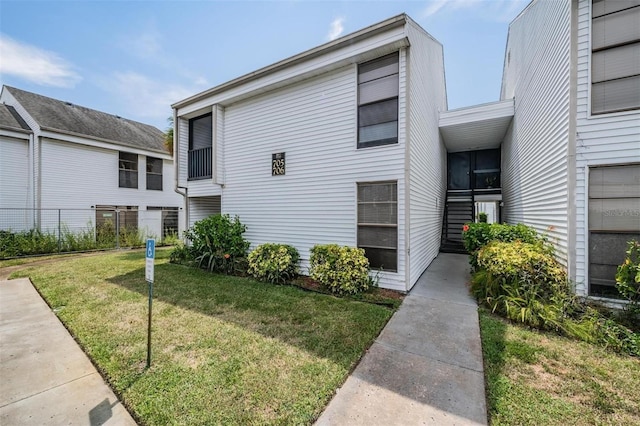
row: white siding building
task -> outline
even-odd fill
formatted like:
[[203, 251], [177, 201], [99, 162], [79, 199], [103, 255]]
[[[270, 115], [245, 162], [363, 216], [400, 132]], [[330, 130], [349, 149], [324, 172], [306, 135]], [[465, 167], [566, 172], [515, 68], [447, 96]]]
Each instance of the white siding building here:
[[115, 116], [10, 87], [4, 85], [0, 96], [4, 110], [9, 111], [20, 121], [22, 128], [0, 126], [0, 134], [2, 146], [1, 190], [2, 229], [23, 230], [35, 227], [45, 231], [58, 225], [58, 209], [62, 209], [60, 222], [71, 231], [85, 229], [113, 216], [113, 209], [122, 210], [127, 226], [133, 226], [160, 239], [167, 232], [179, 230], [179, 222], [183, 222], [182, 197], [175, 192], [175, 179], [172, 157], [163, 147], [164, 135], [157, 128]]
[[444, 148], [438, 130], [438, 112], [446, 109], [442, 46], [404, 14], [400, 15], [191, 97], [174, 105], [176, 120], [176, 160], [179, 183], [188, 193], [188, 220], [190, 224], [208, 214], [220, 212], [238, 216], [248, 228], [246, 236], [254, 246], [267, 242], [289, 243], [299, 250], [304, 268], [308, 265], [309, 249], [316, 244], [331, 243], [364, 247], [373, 266], [382, 268], [380, 286], [408, 291], [438, 252], [442, 218], [445, 171], [443, 156]]
[[187, 192], [189, 224], [217, 211], [237, 215], [248, 227], [248, 237], [254, 246], [268, 241], [296, 245], [306, 266], [309, 248], [318, 243], [335, 243], [364, 247], [373, 267], [383, 266], [381, 286], [408, 291], [439, 251], [460, 251], [462, 224], [477, 219], [477, 212], [486, 211], [497, 221], [529, 224], [550, 238], [580, 295], [597, 297], [614, 295], [615, 266], [623, 261], [626, 240], [640, 239], [640, 0], [533, 0], [510, 25], [505, 55], [501, 95], [497, 102], [447, 111], [441, 45], [404, 14], [395, 17], [173, 104], [176, 124], [176, 163], [179, 185]]
[[580, 295], [603, 296], [614, 294], [614, 278], [616, 266], [623, 262], [626, 241], [640, 238], [640, 0], [575, 0], [553, 1], [534, 0], [510, 25], [504, 68], [502, 98], [515, 98], [515, 117], [503, 144], [503, 179], [504, 219], [510, 222], [525, 222], [548, 234], [566, 265]]

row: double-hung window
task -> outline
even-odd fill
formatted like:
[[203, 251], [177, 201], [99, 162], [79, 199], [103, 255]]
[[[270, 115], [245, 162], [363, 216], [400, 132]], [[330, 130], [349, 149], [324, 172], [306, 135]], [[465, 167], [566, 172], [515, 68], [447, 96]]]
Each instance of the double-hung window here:
[[399, 85], [399, 56], [397, 52], [359, 65], [358, 70], [358, 148], [363, 148], [398, 143], [398, 107]]
[[163, 160], [158, 158], [147, 157], [146, 162], [146, 186], [147, 190], [162, 190], [163, 188], [162, 182], [163, 178], [162, 172], [163, 170]]
[[592, 26], [591, 89], [592, 114], [596, 114], [638, 109], [640, 108], [640, 0], [592, 0]]
[[358, 183], [357, 187], [358, 221], [358, 247], [363, 248], [372, 268], [381, 268], [387, 271], [397, 271], [397, 241], [398, 237], [397, 230], [397, 182], [382, 182]]
[[189, 140], [188, 163], [188, 179], [191, 180], [203, 179], [212, 177], [212, 138], [213, 134], [212, 123], [212, 114], [210, 113], [189, 120]]
[[123, 152], [119, 152], [119, 187], [124, 188], [138, 188], [138, 158], [137, 154]]

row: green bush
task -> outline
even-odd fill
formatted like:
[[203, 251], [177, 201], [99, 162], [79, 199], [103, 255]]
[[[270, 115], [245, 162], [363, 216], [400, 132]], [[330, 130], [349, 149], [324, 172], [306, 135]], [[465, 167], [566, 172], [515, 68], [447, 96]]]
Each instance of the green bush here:
[[185, 236], [191, 243], [191, 252], [198, 266], [207, 270], [228, 273], [238, 272], [238, 265], [244, 264], [243, 260], [249, 247], [249, 242], [242, 236], [247, 227], [242, 224], [237, 216], [232, 220], [229, 215], [216, 214], [197, 222], [185, 232]]
[[58, 252], [59, 247], [57, 234], [45, 233], [37, 229], [20, 232], [0, 231], [0, 258], [15, 257], [29, 255], [53, 253]]
[[[501, 314], [512, 320], [521, 322], [538, 328], [557, 329], [561, 327], [561, 318], [567, 315], [567, 310], [571, 307], [570, 294], [566, 273], [556, 259], [538, 245], [519, 241], [509, 242], [493, 241], [479, 250], [477, 257], [478, 271], [472, 278], [472, 292], [476, 298], [485, 302], [493, 311]], [[556, 303], [549, 304], [553, 299]]]
[[369, 262], [365, 255], [364, 249], [346, 246], [341, 246], [334, 244], [316, 245], [310, 250], [311, 254], [310, 261], [310, 274], [312, 278], [322, 284], [332, 292], [338, 294], [356, 294], [366, 290], [374, 284], [374, 280], [369, 276]]
[[482, 212], [478, 213], [478, 222], [481, 223], [487, 223], [488, 220], [488, 216], [486, 212]]
[[291, 245], [267, 243], [259, 246], [248, 255], [248, 273], [259, 280], [275, 284], [283, 284], [294, 278], [298, 273], [298, 268], [299, 254], [296, 248]]
[[465, 224], [463, 228], [463, 241], [465, 248], [470, 253], [470, 263], [473, 269], [477, 270], [477, 254], [480, 249], [492, 241], [500, 241], [504, 242], [521, 241], [527, 243], [538, 245], [549, 252], [553, 250], [551, 246], [547, 244], [546, 239], [538, 234], [535, 229], [529, 226], [522, 224], [513, 225], [509, 224], [490, 224], [482, 222]]
[[190, 264], [193, 260], [193, 256], [190, 247], [186, 245], [179, 241], [174, 247], [170, 254], [170, 262], [178, 264]]
[[618, 266], [616, 276], [616, 286], [620, 295], [626, 299], [629, 303], [626, 308], [633, 314], [640, 314], [640, 242], [633, 240], [628, 242], [628, 245], [624, 262]]

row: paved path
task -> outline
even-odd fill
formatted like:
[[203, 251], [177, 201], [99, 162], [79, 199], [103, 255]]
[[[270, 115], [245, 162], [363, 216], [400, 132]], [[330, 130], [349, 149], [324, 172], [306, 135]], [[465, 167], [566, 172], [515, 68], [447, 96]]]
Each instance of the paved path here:
[[109, 388], [87, 357], [27, 279], [19, 279], [8, 281], [0, 281], [0, 425], [43, 425], [56, 424], [79, 425], [136, 425], [134, 421]]
[[316, 425], [466, 425], [487, 423], [482, 355], [476, 302], [469, 296], [466, 284], [469, 276], [467, 256], [441, 253], [428, 268], [351, 375], [340, 389], [318, 420]]

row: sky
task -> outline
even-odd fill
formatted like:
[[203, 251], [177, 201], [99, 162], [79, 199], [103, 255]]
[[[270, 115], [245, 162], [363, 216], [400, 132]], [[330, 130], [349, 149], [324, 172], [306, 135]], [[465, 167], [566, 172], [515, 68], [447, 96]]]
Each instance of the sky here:
[[406, 13], [444, 46], [446, 84], [449, 110], [499, 100], [504, 54], [509, 24], [531, 0], [306, 1], [302, 0], [238, 1], [117, 0], [99, 1], [92, 0], [70, 1], [0, 0], [0, 83], [32, 92], [150, 124], [164, 130], [168, 127], [167, 119], [172, 115], [171, 104], [202, 91], [401, 13]]

